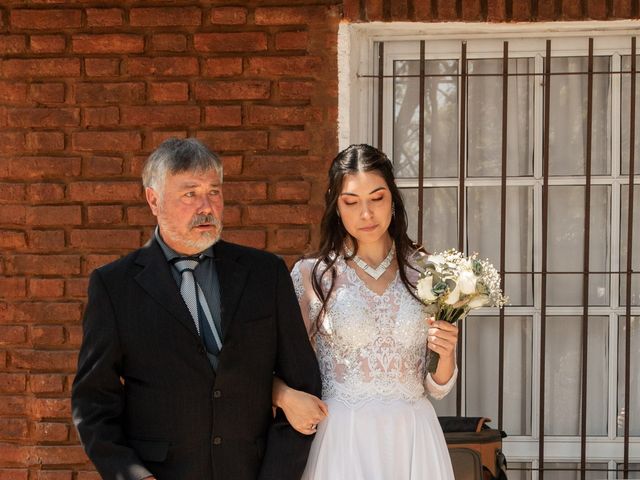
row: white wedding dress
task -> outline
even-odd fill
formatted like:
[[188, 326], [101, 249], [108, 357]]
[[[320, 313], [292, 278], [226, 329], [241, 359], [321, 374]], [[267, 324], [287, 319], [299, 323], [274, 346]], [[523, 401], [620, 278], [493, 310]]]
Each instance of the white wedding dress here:
[[[382, 295], [375, 294], [340, 256], [335, 263], [336, 272], [335, 287], [318, 333], [312, 337], [321, 372], [323, 385], [323, 399], [329, 406], [329, 416], [319, 424], [302, 480], [454, 480], [450, 458], [436, 414], [426, 394], [440, 399], [452, 389], [457, 374], [445, 385], [436, 384], [425, 371], [427, 328], [423, 306], [408, 293], [398, 273]], [[291, 273], [294, 285], [308, 329], [317, 317], [321, 304], [311, 285], [311, 273], [315, 260], [305, 259], [296, 264]], [[415, 272], [408, 270], [409, 278], [415, 283]], [[329, 272], [324, 278], [327, 283], [332, 276]]]

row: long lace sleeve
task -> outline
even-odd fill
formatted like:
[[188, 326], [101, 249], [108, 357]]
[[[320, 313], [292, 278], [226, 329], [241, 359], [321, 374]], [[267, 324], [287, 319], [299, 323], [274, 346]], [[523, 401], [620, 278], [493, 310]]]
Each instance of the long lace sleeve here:
[[434, 381], [430, 373], [426, 374], [424, 385], [427, 392], [430, 396], [438, 400], [444, 398], [452, 389], [456, 382], [458, 374], [458, 370], [457, 366], [456, 366], [452, 375], [448, 382], [442, 386]]

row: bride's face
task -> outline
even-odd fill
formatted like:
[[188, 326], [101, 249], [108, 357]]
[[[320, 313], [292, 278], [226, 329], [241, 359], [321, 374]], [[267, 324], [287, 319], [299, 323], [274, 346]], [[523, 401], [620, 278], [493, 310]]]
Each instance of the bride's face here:
[[357, 239], [359, 243], [377, 242], [388, 235], [387, 231], [391, 221], [392, 213], [392, 202], [391, 193], [385, 180], [380, 174], [374, 171], [360, 172], [346, 175], [343, 180], [342, 189], [338, 201], [338, 210], [342, 223], [350, 235]]

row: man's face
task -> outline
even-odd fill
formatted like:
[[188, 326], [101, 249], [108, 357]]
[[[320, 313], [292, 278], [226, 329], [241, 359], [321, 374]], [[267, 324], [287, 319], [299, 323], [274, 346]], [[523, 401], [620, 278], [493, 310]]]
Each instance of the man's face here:
[[158, 223], [163, 240], [178, 253], [190, 255], [201, 252], [219, 240], [222, 229], [223, 203], [222, 186], [217, 172], [213, 169], [203, 172], [184, 172], [166, 175], [163, 191], [159, 192], [150, 187], [146, 187], [146, 197], [153, 213], [157, 218]]

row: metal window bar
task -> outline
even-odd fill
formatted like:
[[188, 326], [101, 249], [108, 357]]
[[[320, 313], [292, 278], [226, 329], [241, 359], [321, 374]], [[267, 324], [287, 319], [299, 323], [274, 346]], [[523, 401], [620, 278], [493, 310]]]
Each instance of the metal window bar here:
[[[587, 429], [587, 378], [589, 303], [589, 278], [595, 274], [626, 274], [626, 294], [625, 375], [624, 382], [625, 396], [623, 477], [628, 477], [629, 473], [638, 470], [629, 468], [630, 406], [631, 303], [632, 275], [640, 272], [633, 269], [632, 261], [635, 167], [635, 125], [637, 61], [636, 38], [631, 37], [631, 66], [630, 70], [606, 71], [594, 71], [593, 39], [589, 38], [588, 70], [573, 72], [551, 72], [551, 41], [547, 39], [543, 72], [510, 72], [508, 67], [509, 55], [508, 41], [503, 43], [503, 70], [501, 74], [489, 73], [468, 73], [467, 68], [467, 43], [462, 41], [459, 73], [429, 74], [425, 72], [425, 40], [420, 41], [420, 70], [418, 75], [398, 74], [384, 75], [384, 42], [378, 42], [378, 73], [374, 75], [359, 75], [359, 77], [374, 77], [378, 79], [377, 136], [378, 148], [382, 148], [383, 130], [383, 82], [385, 78], [419, 78], [419, 117], [418, 242], [422, 243], [423, 232], [424, 148], [425, 113], [425, 80], [432, 77], [458, 77], [460, 94], [458, 199], [459, 203], [458, 230], [458, 249], [464, 250], [465, 229], [466, 125], [467, 81], [471, 77], [485, 77], [501, 75], [503, 84], [501, 179], [500, 275], [503, 285], [505, 276], [511, 274], [541, 275], [540, 339], [539, 445], [537, 468], [516, 468], [512, 470], [537, 471], [539, 480], [543, 480], [545, 471], [575, 471], [575, 468], [544, 467], [544, 434], [545, 361], [547, 302], [547, 275], [582, 274], [582, 346], [580, 445], [580, 465], [581, 479], [586, 479], [586, 471], [619, 472], [619, 470], [592, 468], [587, 465], [586, 451]], [[630, 75], [630, 120], [628, 194], [627, 262], [625, 270], [590, 270], [589, 259], [592, 173], [593, 87], [594, 75]], [[558, 75], [587, 75], [588, 82], [586, 147], [584, 242], [583, 271], [547, 271], [548, 247], [550, 107], [551, 78]], [[508, 78], [518, 76], [543, 77], [544, 89], [543, 99], [542, 190], [542, 271], [527, 271], [505, 270], [506, 238], [507, 135], [508, 131]], [[503, 429], [504, 365], [504, 311], [500, 310], [499, 338], [500, 342], [498, 400], [498, 427]], [[462, 347], [460, 342], [458, 350], [459, 371], [456, 404], [456, 411], [459, 416], [462, 412]]]

